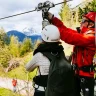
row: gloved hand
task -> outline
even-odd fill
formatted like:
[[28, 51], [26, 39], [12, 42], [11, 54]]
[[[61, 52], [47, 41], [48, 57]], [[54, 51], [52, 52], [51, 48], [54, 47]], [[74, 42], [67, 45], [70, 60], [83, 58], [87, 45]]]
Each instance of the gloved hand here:
[[46, 12], [42, 13], [42, 15], [43, 19], [47, 19], [51, 24], [51, 21], [54, 16], [52, 13], [48, 12]]
[[52, 13], [48, 12], [48, 19], [51, 20], [52, 20], [52, 19], [54, 16]]

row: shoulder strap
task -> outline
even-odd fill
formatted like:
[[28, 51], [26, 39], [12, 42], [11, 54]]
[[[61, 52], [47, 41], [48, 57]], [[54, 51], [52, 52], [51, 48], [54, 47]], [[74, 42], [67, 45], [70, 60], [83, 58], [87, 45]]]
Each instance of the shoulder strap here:
[[50, 52], [42, 52], [43, 55], [47, 57], [50, 61], [50, 62], [55, 59], [59, 57], [63, 58], [69, 62], [66, 58], [64, 52], [62, 51], [63, 52], [58, 53], [60, 52], [54, 52], [56, 53]]
[[56, 58], [57, 54], [58, 56], [58, 51], [57, 53], [47, 52], [43, 52], [41, 53], [45, 56], [51, 61]]

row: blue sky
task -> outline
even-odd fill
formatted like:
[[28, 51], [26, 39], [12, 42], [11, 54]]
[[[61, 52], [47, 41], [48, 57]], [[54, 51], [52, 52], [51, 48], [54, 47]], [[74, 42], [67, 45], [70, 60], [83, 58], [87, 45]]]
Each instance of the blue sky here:
[[[6, 19], [0, 21], [0, 27], [3, 27], [4, 28], [6, 32], [10, 30], [16, 30], [21, 31], [25, 28], [27, 27], [28, 28], [32, 28], [38, 33], [40, 33], [42, 29], [42, 25], [41, 27], [42, 21], [42, 17], [41, 13], [42, 14], [41, 12], [35, 12], [37, 11], [30, 13], [19, 16], [14, 17]], [[46, 1], [47, 0], [0, 0], [0, 18], [16, 14], [32, 10], [34, 10], [34, 9], [38, 4], [38, 3]], [[59, 17], [58, 12], [60, 11], [61, 7], [61, 5], [58, 5], [56, 6], [49, 11], [51, 12], [57, 17]], [[74, 7], [83, 1], [84, 0], [72, 0], [74, 1], [70, 1], [70, 6], [73, 7]], [[48, 0], [54, 3], [55, 4], [61, 2], [63, 2], [63, 0]]]

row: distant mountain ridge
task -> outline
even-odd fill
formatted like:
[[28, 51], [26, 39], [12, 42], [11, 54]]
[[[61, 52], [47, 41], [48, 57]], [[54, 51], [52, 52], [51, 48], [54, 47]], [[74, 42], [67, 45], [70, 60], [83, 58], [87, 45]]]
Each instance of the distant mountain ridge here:
[[29, 27], [25, 27], [23, 30], [23, 33], [28, 36], [35, 35], [37, 35], [41, 33], [37, 33], [35, 30], [35, 29]]
[[18, 38], [21, 43], [24, 39], [25, 38], [30, 38], [32, 41], [33, 42], [39, 39], [40, 41], [41, 39], [41, 35], [37, 35], [37, 34], [29, 36], [28, 36], [21, 32], [16, 30], [10, 30], [12, 31], [8, 31], [7, 34], [9, 37], [13, 35], [18, 37]]

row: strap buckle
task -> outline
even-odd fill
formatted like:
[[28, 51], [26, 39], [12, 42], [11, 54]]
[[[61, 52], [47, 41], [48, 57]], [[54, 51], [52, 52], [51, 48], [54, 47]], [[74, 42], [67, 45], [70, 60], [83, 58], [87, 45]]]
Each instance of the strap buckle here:
[[81, 78], [81, 82], [84, 83], [85, 82], [85, 78]]
[[73, 70], [76, 70], [77, 68], [76, 64], [72, 64]]

